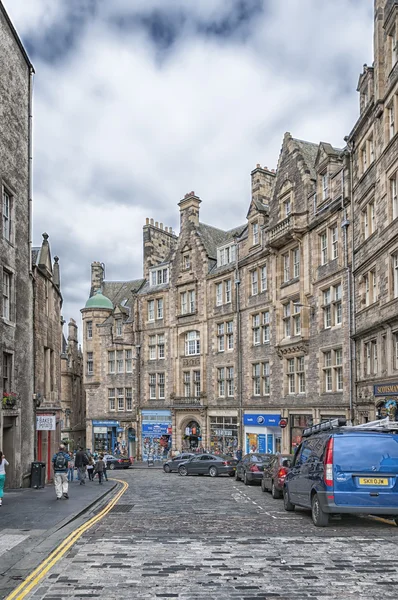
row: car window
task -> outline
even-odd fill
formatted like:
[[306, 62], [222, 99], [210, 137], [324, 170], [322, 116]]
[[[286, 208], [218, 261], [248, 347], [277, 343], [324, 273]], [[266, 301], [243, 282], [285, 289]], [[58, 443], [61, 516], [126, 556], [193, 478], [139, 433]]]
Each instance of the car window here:
[[306, 463], [310, 457], [311, 455], [311, 449], [309, 446], [308, 441], [304, 441], [301, 447], [295, 461], [295, 465], [302, 465]]

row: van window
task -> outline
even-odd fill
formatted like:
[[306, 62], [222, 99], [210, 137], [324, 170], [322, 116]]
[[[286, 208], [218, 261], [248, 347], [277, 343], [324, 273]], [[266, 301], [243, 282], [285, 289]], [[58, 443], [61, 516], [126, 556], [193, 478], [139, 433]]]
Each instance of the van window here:
[[311, 450], [309, 447], [308, 440], [304, 442], [303, 442], [299, 450], [295, 460], [294, 463], [295, 465], [299, 465], [303, 464], [307, 461], [311, 454]]
[[369, 434], [363, 435], [343, 435], [334, 437], [334, 463], [338, 471], [363, 471], [370, 472], [374, 471], [389, 472], [397, 472], [398, 466], [398, 435], [385, 434]]

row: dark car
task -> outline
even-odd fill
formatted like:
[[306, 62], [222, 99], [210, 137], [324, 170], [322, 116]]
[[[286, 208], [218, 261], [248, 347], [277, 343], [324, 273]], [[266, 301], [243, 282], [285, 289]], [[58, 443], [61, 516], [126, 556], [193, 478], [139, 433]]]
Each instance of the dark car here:
[[125, 456], [119, 455], [121, 456], [116, 456], [108, 454], [103, 456], [106, 460], [106, 463], [107, 469], [113, 470], [116, 469], [125, 469], [129, 468], [131, 463], [129, 458]]
[[252, 453], [244, 456], [238, 464], [236, 468], [235, 477], [236, 481], [244, 480], [245, 485], [249, 485], [256, 481], [260, 483], [262, 479], [263, 475], [264, 466], [268, 464], [273, 455], [271, 454]]
[[201, 454], [203, 455], [196, 455], [189, 460], [181, 464], [178, 468], [178, 473], [182, 476], [193, 474], [207, 474], [213, 477], [223, 474], [227, 474], [232, 477], [234, 476], [237, 463], [237, 460], [225, 455]]
[[302, 441], [296, 452], [292, 466], [286, 477], [283, 492], [285, 511], [293, 511], [296, 505], [311, 510], [314, 526], [325, 527], [329, 522], [329, 515], [350, 514], [384, 515], [394, 519], [398, 524], [398, 426], [387, 418], [384, 422], [378, 421], [357, 426], [344, 426], [345, 419], [337, 419], [316, 425], [304, 431]]
[[184, 453], [177, 456], [172, 459], [166, 461], [163, 466], [163, 470], [167, 473], [173, 472], [174, 471], [178, 471], [178, 468], [181, 463], [192, 458], [198, 455], [196, 455], [192, 453]]
[[261, 483], [262, 492], [270, 491], [274, 499], [282, 498], [285, 479], [294, 457], [294, 455], [287, 454], [283, 455], [274, 455], [268, 464], [264, 467], [263, 476]]

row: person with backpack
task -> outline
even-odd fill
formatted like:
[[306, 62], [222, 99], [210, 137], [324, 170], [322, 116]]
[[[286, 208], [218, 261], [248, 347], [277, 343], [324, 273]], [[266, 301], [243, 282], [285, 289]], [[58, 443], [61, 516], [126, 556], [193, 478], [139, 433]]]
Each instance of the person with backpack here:
[[86, 472], [86, 468], [89, 463], [89, 459], [85, 451], [84, 453], [83, 447], [80, 446], [76, 454], [75, 459], [75, 466], [78, 472], [78, 478], [80, 481], [80, 485], [85, 485]]
[[2, 506], [2, 501], [4, 493], [4, 487], [6, 475], [5, 467], [9, 465], [9, 464], [2, 452], [0, 450], [0, 506]]
[[100, 484], [102, 484], [103, 475], [105, 466], [103, 458], [103, 455], [99, 455], [99, 458], [95, 465], [94, 474], [98, 473], [99, 483]]
[[65, 499], [69, 499], [68, 490], [68, 482], [67, 473], [68, 471], [70, 458], [68, 453], [67, 453], [63, 444], [59, 445], [59, 451], [55, 454], [52, 460], [54, 471], [54, 480], [56, 495], [57, 499], [61, 499], [63, 494]]

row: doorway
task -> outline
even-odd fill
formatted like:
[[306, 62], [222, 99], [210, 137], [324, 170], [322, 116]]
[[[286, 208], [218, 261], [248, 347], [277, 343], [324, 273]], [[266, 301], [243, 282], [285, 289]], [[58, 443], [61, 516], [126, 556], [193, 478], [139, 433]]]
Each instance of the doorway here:
[[198, 422], [193, 420], [189, 422], [185, 428], [183, 438], [183, 445], [184, 449], [192, 451], [197, 449], [200, 445], [202, 440], [201, 434], [201, 430], [200, 426]]
[[16, 445], [15, 434], [16, 431], [15, 426], [16, 417], [5, 417], [3, 424], [3, 446], [2, 451], [9, 463], [9, 467], [7, 469], [7, 474], [5, 487], [10, 488], [14, 488], [19, 487], [17, 480], [16, 482], [15, 463], [15, 449]]

